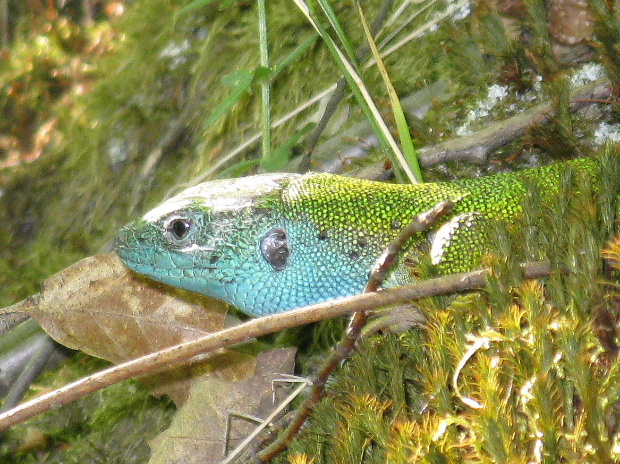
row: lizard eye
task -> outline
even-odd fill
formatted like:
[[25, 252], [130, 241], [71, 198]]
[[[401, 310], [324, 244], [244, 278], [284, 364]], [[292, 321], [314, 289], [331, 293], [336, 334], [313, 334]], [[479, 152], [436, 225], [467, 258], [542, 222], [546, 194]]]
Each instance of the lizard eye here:
[[270, 231], [262, 240], [260, 244], [260, 247], [263, 258], [277, 271], [285, 269], [287, 265], [290, 252], [286, 231], [278, 228]]
[[191, 224], [189, 221], [182, 219], [174, 219], [169, 225], [169, 231], [176, 239], [181, 240], [186, 237], [189, 232], [191, 228]]
[[184, 245], [191, 237], [195, 228], [195, 223], [189, 219], [181, 217], [174, 217], [169, 220], [165, 226], [165, 236], [167, 237], [168, 241], [175, 245]]

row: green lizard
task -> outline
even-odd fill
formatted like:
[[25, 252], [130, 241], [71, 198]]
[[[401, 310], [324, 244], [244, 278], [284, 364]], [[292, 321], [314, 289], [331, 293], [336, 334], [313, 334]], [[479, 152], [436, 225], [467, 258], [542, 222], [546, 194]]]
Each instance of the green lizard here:
[[219, 180], [198, 185], [161, 204], [140, 219], [124, 226], [117, 239], [117, 253], [130, 269], [164, 283], [226, 301], [251, 316], [261, 316], [331, 299], [360, 293], [365, 285], [371, 268], [382, 250], [415, 215], [431, 208], [441, 200], [450, 199], [456, 203], [453, 212], [427, 233], [416, 236], [409, 241], [403, 257], [390, 274], [384, 286], [402, 285], [414, 280], [412, 268], [424, 252], [430, 252], [431, 261], [444, 273], [463, 271], [474, 267], [484, 251], [492, 220], [511, 221], [519, 214], [524, 196], [531, 184], [536, 184], [544, 199], [559, 188], [563, 171], [569, 168], [587, 174], [595, 183], [600, 173], [599, 161], [585, 158], [540, 168], [448, 183], [429, 183], [414, 185], [395, 185], [326, 174], [267, 174], [231, 180]]

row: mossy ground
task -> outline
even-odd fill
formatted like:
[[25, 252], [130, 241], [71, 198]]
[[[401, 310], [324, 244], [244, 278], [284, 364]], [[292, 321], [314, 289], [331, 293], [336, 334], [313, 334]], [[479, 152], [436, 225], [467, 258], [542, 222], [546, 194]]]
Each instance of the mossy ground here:
[[[182, 4], [168, 0], [142, 0], [126, 3], [120, 17], [97, 10], [93, 22], [86, 22], [76, 5], [42, 15], [26, 6], [15, 7], [11, 42], [4, 44], [0, 66], [2, 160], [0, 214], [0, 304], [7, 305], [38, 291], [39, 281], [83, 257], [101, 251], [121, 225], [203, 172], [260, 127], [259, 88], [255, 85], [213, 125], [204, 126], [213, 110], [235, 90], [221, 80], [234, 72], [256, 70], [258, 63], [256, 5], [244, 3], [210, 4], [182, 14]], [[510, 263], [542, 253], [567, 259], [584, 255], [576, 248], [588, 233], [588, 260], [578, 278], [556, 276], [544, 285], [499, 283], [484, 296], [423, 302], [423, 310], [431, 315], [428, 331], [369, 339], [333, 382], [333, 391], [291, 451], [319, 462], [380, 462], [404, 462], [412, 456], [432, 462], [514, 460], [533, 462], [558, 456], [600, 463], [612, 445], [603, 432], [613, 430], [614, 415], [602, 417], [617, 401], [618, 362], [592, 330], [597, 312], [610, 305], [618, 291], [594, 265], [613, 225], [608, 219], [606, 235], [579, 224], [557, 224], [559, 213], [547, 210], [544, 237], [560, 230], [573, 242], [556, 243], [524, 238], [533, 247], [517, 253]], [[592, 134], [597, 130], [592, 118], [566, 112], [566, 84], [572, 71], [553, 62], [542, 16], [533, 14], [522, 21], [535, 39], [528, 49], [507, 33], [499, 16], [482, 1], [474, 14], [458, 21], [447, 19], [430, 32], [400, 48], [385, 60], [397, 92], [405, 95], [439, 79], [448, 82], [449, 96], [433, 106], [419, 125], [429, 144], [467, 128], [474, 131], [542, 100], [551, 99], [561, 115], [542, 133], [531, 133], [496, 154], [497, 161], [521, 152], [527, 163], [545, 158], [550, 153], [590, 154], [593, 149]], [[99, 419], [80, 419], [78, 427], [44, 429], [51, 438], [44, 447], [18, 458], [20, 462], [110, 462], [115, 451], [127, 445], [106, 438], [111, 423], [128, 420], [142, 434], [140, 422], [164, 427], [170, 404], [160, 403], [161, 411], [150, 415], [155, 402], [131, 382], [85, 401], [104, 405]], [[272, 88], [274, 121], [338, 79], [340, 73], [323, 44], [317, 41], [274, 79]], [[277, 63], [314, 32], [288, 0], [269, 2], [269, 39], [273, 63]], [[604, 40], [591, 60], [602, 66], [610, 77], [617, 75], [618, 30], [603, 14], [597, 19]], [[458, 380], [461, 396], [474, 398], [483, 408], [476, 409], [463, 403], [448, 381], [468, 345], [488, 339], [465, 366]], [[355, 46], [364, 40], [354, 4], [340, 2], [333, 6]], [[277, 148], [316, 115], [316, 104], [273, 131], [273, 148]], [[468, 119], [498, 81], [509, 92], [487, 114]], [[222, 166], [240, 174], [258, 163], [258, 144]], [[364, 74], [371, 92], [387, 114], [386, 92], [374, 67]], [[618, 102], [599, 107], [599, 120], [618, 125]], [[447, 6], [438, 1], [405, 28], [411, 31]], [[334, 133], [364, 118], [352, 100], [347, 100], [348, 117]], [[118, 411], [136, 407], [155, 419], [119, 418]], [[372, 19], [382, 4], [372, 0], [363, 4], [367, 16]], [[365, 163], [387, 162], [387, 152], [377, 149]], [[97, 360], [85, 368], [81, 357], [75, 375], [101, 367]], [[573, 211], [590, 211], [590, 203], [566, 207]], [[427, 176], [447, 178], [445, 168]], [[531, 1], [531, 12], [548, 3]], [[18, 437], [30, 424], [11, 431]], [[538, 87], [535, 76], [543, 76], [545, 85]], [[506, 241], [498, 256], [512, 249]], [[394, 25], [403, 24], [407, 15], [400, 15]], [[69, 419], [59, 418], [55, 424], [70, 424]], [[591, 2], [602, 11], [604, 2]], [[551, 438], [541, 444], [540, 433]]]

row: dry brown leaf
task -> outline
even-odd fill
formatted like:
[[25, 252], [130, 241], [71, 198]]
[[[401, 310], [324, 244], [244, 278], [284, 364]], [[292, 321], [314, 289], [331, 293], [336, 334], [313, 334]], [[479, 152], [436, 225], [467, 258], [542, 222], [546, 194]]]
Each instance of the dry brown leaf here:
[[[235, 382], [226, 382], [214, 376], [204, 377], [195, 381], [189, 397], [181, 410], [177, 411], [169, 428], [151, 442], [152, 454], [149, 464], [213, 464], [222, 461], [226, 443], [224, 431], [230, 414], [235, 413], [264, 418], [275, 408], [272, 392], [272, 381], [283, 372], [292, 372], [294, 365], [295, 349], [277, 349], [259, 354], [254, 375], [246, 380]], [[258, 424], [234, 420], [230, 432], [229, 449], [234, 447]]]
[[[109, 253], [86, 258], [45, 280], [40, 294], [29, 299], [29, 306], [25, 311], [39, 323], [49, 335], [61, 344], [116, 363], [135, 358], [221, 329], [226, 322], [227, 304], [209, 298], [174, 290], [138, 276], [127, 270], [115, 253]], [[181, 405], [187, 395], [187, 379], [207, 372], [213, 372], [225, 379], [238, 380], [240, 376], [248, 376], [248, 366], [237, 367], [226, 358], [226, 354], [219, 354], [200, 362], [163, 372], [142, 380], [156, 394], [169, 394], [177, 405]]]
[[[140, 277], [125, 268], [114, 252], [84, 259], [44, 281], [41, 293], [13, 307], [27, 313], [36, 320], [52, 338], [64, 345], [113, 362], [118, 363], [217, 331], [233, 322], [227, 314], [227, 305], [219, 301], [170, 288]], [[172, 428], [157, 440], [158, 450], [163, 450], [155, 462], [191, 462], [190, 457], [204, 463], [209, 462], [216, 450], [224, 450], [226, 414], [230, 411], [266, 416], [265, 403], [271, 396], [271, 382], [275, 375], [293, 372], [294, 350], [275, 350], [261, 355], [262, 363], [256, 371], [256, 357], [233, 350], [227, 350], [194, 359], [192, 363], [139, 379], [156, 394], [168, 394], [179, 408]]]
[[117, 363], [132, 358], [218, 330], [223, 327], [227, 309], [226, 304], [209, 298], [186, 294], [182, 300], [167, 288], [137, 276], [126, 269], [114, 252], [86, 258], [69, 267], [44, 281], [37, 306], [27, 312], [45, 329], [47, 333], [62, 344]]

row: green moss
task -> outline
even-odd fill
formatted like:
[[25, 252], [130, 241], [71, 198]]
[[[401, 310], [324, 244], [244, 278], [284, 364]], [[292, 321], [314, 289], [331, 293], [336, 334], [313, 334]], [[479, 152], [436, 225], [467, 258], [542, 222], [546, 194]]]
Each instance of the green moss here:
[[[254, 88], [214, 125], [206, 128], [205, 121], [231, 91], [221, 79], [238, 70], [255, 71], [258, 61], [255, 5], [236, 3], [220, 9], [214, 4], [176, 17], [183, 5], [169, 0], [140, 0], [127, 3], [121, 19], [107, 20], [100, 16], [91, 26], [78, 23], [74, 14], [51, 21], [22, 18], [14, 40], [0, 62], [1, 142], [10, 141], [21, 158], [36, 152], [36, 161], [0, 171], [0, 304], [7, 305], [38, 291], [39, 281], [83, 257], [100, 251], [120, 226], [202, 172], [259, 128], [258, 92]], [[559, 222], [557, 211], [531, 211], [526, 221], [544, 224], [537, 235], [525, 235], [518, 248], [510, 240], [498, 245], [497, 256], [513, 256], [502, 275], [512, 275], [515, 261], [549, 256], [582, 271], [567, 276], [557, 275], [546, 282], [543, 297], [537, 289], [496, 280], [488, 294], [449, 299], [440, 297], [422, 304], [430, 319], [428, 331], [366, 341], [360, 352], [335, 379], [331, 396], [321, 406], [303, 436], [290, 448], [329, 463], [344, 455], [371, 462], [403, 462], [405, 456], [436, 462], [521, 458], [532, 451], [537, 426], [551, 437], [544, 452], [575, 461], [567, 450], [568, 430], [577, 423], [602, 442], [594, 444], [597, 453], [606, 453], [601, 417], [617, 399], [618, 360], [603, 363], [599, 343], [588, 330], [594, 306], [610, 305], [602, 288], [598, 251], [614, 226], [608, 197], [605, 223]], [[488, 84], [501, 80], [511, 86], [512, 94], [487, 115], [475, 118], [474, 130], [512, 114], [543, 98], [532, 84], [534, 72], [521, 44], [507, 36], [497, 15], [480, 7], [474, 15], [458, 22], [442, 21], [437, 29], [407, 43], [385, 60], [398, 93], [408, 94], [440, 78], [448, 83], [450, 98], [434, 105], [426, 118], [428, 140], [440, 140], [455, 132], [464, 117], [486, 97]], [[118, 429], [154, 430], [163, 426], [170, 411], [168, 403], [157, 403], [131, 382], [89, 397], [62, 420], [51, 413], [35, 424], [50, 431], [50, 462], [131, 462], [123, 436], [107, 435], [112, 424], [125, 424]], [[341, 77], [324, 45], [317, 41], [299, 60], [286, 67], [273, 81], [274, 120], [279, 118]], [[269, 1], [270, 50], [276, 64], [313, 31], [288, 0]], [[458, 381], [463, 393], [497, 409], [478, 414], [456, 397], [449, 380], [472, 337], [497, 336], [466, 365]], [[617, 26], [602, 2], [595, 2], [605, 23], [597, 40], [605, 40], [601, 60], [611, 76], [617, 75]], [[562, 152], [564, 145], [545, 145], [543, 140], [555, 134], [533, 134], [496, 155], [499, 160], [524, 150], [541, 154], [540, 146]], [[333, 4], [355, 47], [364, 42], [353, 3]], [[312, 370], [319, 350], [332, 343], [341, 327], [337, 322], [308, 341], [307, 370]], [[311, 119], [318, 108], [316, 104], [274, 131], [274, 148]], [[566, 123], [577, 133], [578, 152], [588, 143], [593, 125], [573, 114]], [[387, 112], [384, 87], [373, 68], [363, 74], [381, 109]], [[363, 119], [359, 111], [349, 99], [341, 106], [350, 111], [324, 139]], [[439, 1], [413, 21], [395, 40], [416, 29], [444, 7]], [[538, 57], [551, 68], [541, 21], [528, 27], [537, 32]], [[524, 404], [527, 391], [505, 400], [537, 375], [536, 398]], [[258, 156], [256, 145], [226, 164], [233, 169]], [[372, 19], [383, 3], [375, 0], [363, 4], [367, 18]], [[559, 205], [569, 212], [590, 211], [585, 197], [582, 204]], [[50, 122], [49, 138], [36, 145], [35, 133]], [[602, 119], [618, 122], [612, 108], [602, 110]], [[386, 152], [376, 149], [371, 161], [385, 162]], [[407, 21], [405, 13], [396, 18], [391, 30]], [[518, 93], [528, 90], [532, 98], [520, 103]], [[575, 249], [575, 244], [588, 244], [587, 254]], [[557, 353], [563, 355], [558, 366], [552, 365]], [[2, 162], [10, 155], [2, 144]], [[4, 462], [16, 462], [6, 451]], [[57, 387], [68, 380], [60, 374]], [[567, 97], [558, 95], [558, 108]], [[555, 230], [566, 233], [550, 239]], [[59, 450], [71, 443], [66, 455]], [[22, 458], [34, 463], [34, 454]], [[20, 443], [17, 430], [12, 443]]]
[[[122, 464], [145, 462], [150, 453], [147, 442], [168, 426], [175, 409], [170, 400], [157, 400], [150, 395], [147, 390], [134, 381], [125, 381], [76, 401], [55, 411], [45, 413], [12, 428], [5, 434], [0, 456], [0, 462], [7, 463], [19, 462], [24, 464], [41, 462], [41, 455], [45, 456], [45, 463], [117, 463]], [[33, 393], [59, 388], [72, 381], [108, 366], [106, 362], [88, 357], [80, 354], [64, 364], [60, 370], [46, 374], [32, 388]], [[25, 438], [34, 431], [40, 431], [44, 437], [43, 441], [35, 445], [29, 445]]]

